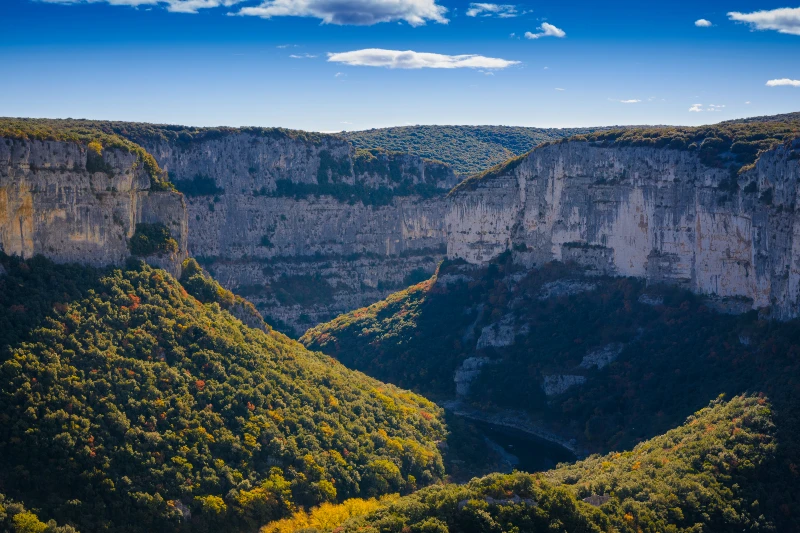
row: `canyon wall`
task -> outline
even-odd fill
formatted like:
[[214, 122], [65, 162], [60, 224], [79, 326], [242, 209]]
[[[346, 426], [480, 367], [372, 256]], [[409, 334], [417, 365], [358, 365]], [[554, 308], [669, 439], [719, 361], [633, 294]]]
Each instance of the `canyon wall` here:
[[800, 175], [800, 142], [763, 152], [754, 167], [737, 175], [726, 169], [704, 166], [695, 152], [666, 149], [626, 147], [604, 147], [577, 141], [542, 146], [499, 172], [458, 188], [450, 197], [446, 221], [448, 257], [481, 264], [510, 249], [517, 261], [532, 266], [554, 260], [576, 262], [593, 273], [647, 278], [648, 282], [677, 284], [736, 306], [768, 310], [774, 317], [783, 319], [800, 315], [800, 216], [797, 212]]
[[305, 136], [298, 132], [232, 130], [225, 134], [184, 142], [167, 139], [135, 139], [152, 154], [186, 196], [189, 225], [189, 252], [227, 288], [251, 300], [271, 323], [300, 335], [307, 328], [346, 312], [379, 300], [396, 290], [430, 276], [445, 253], [445, 194], [459, 180], [448, 166], [409, 155], [378, 152], [355, 152], [348, 142], [332, 136]]
[[160, 223], [165, 225], [178, 243], [179, 252], [161, 256], [155, 255], [144, 259], [175, 274], [180, 274], [180, 263], [186, 256], [188, 230], [183, 196], [175, 192], [150, 190], [150, 178], [136, 154], [121, 150], [105, 150], [95, 156], [103, 171], [87, 171], [87, 159], [92, 155], [86, 145], [70, 142], [27, 140], [0, 138], [0, 249], [6, 253], [26, 257], [41, 254], [58, 262], [79, 262], [98, 266], [123, 263], [130, 255], [128, 244], [139, 223]]

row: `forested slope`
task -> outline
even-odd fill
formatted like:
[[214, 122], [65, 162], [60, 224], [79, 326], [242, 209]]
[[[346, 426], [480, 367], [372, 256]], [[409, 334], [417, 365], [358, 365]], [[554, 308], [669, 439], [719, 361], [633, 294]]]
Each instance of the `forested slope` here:
[[767, 474], [778, 446], [769, 404], [762, 398], [739, 396], [728, 402], [717, 400], [693, 415], [681, 426], [625, 452], [597, 456], [541, 474], [492, 475], [461, 485], [441, 485], [420, 490], [413, 495], [344, 509], [329, 508], [326, 513], [312, 513], [309, 521], [302, 516], [265, 527], [262, 533], [286, 533], [304, 525], [304, 531], [465, 533], [536, 532], [614, 532], [623, 533], [775, 531], [775, 524], [763, 515], [764, 489], [771, 481]]
[[552, 264], [527, 272], [504, 255], [486, 268], [477, 270], [460, 263], [444, 263], [436, 278], [308, 331], [301, 339], [308, 347], [322, 350], [375, 377], [441, 399], [456, 397], [455, 375], [467, 360], [481, 363], [461, 401], [480, 409], [525, 411], [534, 422], [591, 450], [602, 452], [627, 448], [664, 432], [720, 394], [765, 393], [771, 398], [783, 437], [776, 484], [779, 488], [770, 500], [773, 514], [784, 514], [777, 508], [786, 504], [786, 515], [796, 521], [800, 502], [785, 489], [800, 480], [795, 466], [800, 460], [800, 449], [795, 443], [800, 427], [795, 407], [800, 397], [800, 338], [798, 321], [776, 322], [760, 318], [757, 312], [734, 315], [717, 313], [715, 309], [736, 310], [736, 300], [708, 300], [676, 288], [650, 285], [632, 278], [587, 278], [568, 265]]
[[233, 304], [226, 295], [200, 294], [208, 285], [190, 273], [188, 287], [210, 303], [202, 304], [166, 273], [135, 262], [122, 269], [100, 269], [0, 256], [0, 484], [7, 495], [39, 510], [41, 520], [55, 519], [83, 531], [147, 531], [206, 530], [249, 531], [291, 512], [297, 506], [393, 492], [407, 492], [442, 478], [442, 458], [435, 443], [446, 435], [439, 408], [423, 398], [350, 371], [328, 357], [308, 352], [299, 344], [276, 332], [249, 329], [219, 306]]

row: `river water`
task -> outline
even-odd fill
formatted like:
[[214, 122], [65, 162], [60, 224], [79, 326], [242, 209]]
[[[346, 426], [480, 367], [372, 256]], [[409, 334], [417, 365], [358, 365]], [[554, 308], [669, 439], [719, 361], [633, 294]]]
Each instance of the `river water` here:
[[553, 469], [559, 462], [573, 462], [577, 459], [572, 452], [557, 444], [517, 429], [507, 427], [479, 421], [471, 420], [474, 425], [479, 428], [486, 438], [500, 447], [509, 455], [514, 456], [511, 461], [515, 469], [531, 473]]

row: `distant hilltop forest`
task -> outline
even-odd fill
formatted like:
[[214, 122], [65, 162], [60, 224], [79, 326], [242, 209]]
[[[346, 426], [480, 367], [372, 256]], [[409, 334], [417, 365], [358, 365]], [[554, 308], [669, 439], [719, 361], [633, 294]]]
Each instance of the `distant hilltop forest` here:
[[451, 165], [457, 174], [470, 174], [478, 172], [526, 152], [543, 142], [558, 140], [576, 135], [591, 133], [609, 128], [548, 128], [497, 126], [405, 126], [350, 132], [345, 132], [341, 134], [358, 148], [381, 148], [392, 151], [408, 152], [425, 158], [438, 160]]

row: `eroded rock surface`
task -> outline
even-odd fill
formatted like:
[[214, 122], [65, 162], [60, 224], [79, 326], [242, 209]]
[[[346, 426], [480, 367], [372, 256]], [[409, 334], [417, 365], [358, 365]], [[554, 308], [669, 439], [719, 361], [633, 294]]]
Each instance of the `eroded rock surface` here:
[[772, 317], [787, 319], [800, 313], [800, 217], [797, 213], [800, 173], [799, 146], [782, 146], [762, 154], [754, 167], [740, 174], [732, 188], [730, 170], [702, 165], [696, 152], [638, 147], [602, 147], [576, 141], [540, 147], [508, 171], [479, 181], [471, 188], [466, 187], [452, 195], [446, 219], [448, 256], [482, 264], [507, 250], [514, 250], [516, 260], [531, 266], [555, 260], [576, 262], [593, 273], [646, 278], [648, 282], [676, 284], [700, 293], [748, 303], [747, 308], [771, 308]]
[[150, 262], [175, 274], [179, 274], [181, 262], [186, 256], [188, 230], [183, 195], [174, 192], [150, 190], [150, 179], [135, 154], [120, 150], [104, 150], [102, 156], [107, 171], [93, 172], [87, 170], [87, 146], [78, 143], [0, 138], [0, 248], [7, 254], [29, 257], [40, 254], [58, 262], [78, 262], [98, 266], [123, 263], [130, 255], [128, 240], [134, 233], [138, 223], [163, 223], [179, 244], [179, 253], [145, 258]]
[[[458, 180], [449, 167], [411, 155], [378, 153], [367, 163], [357, 157], [349, 143], [330, 135], [311, 140], [280, 134], [261, 136], [240, 132], [183, 145], [176, 142], [156, 141], [142, 143], [181, 188], [201, 180], [205, 188], [187, 192], [190, 252], [227, 288], [253, 301], [267, 319], [299, 335], [306, 329], [343, 313], [377, 301], [394, 291], [429, 277], [445, 254], [444, 218], [446, 207], [444, 195]], [[375, 202], [376, 190], [383, 198]]]

